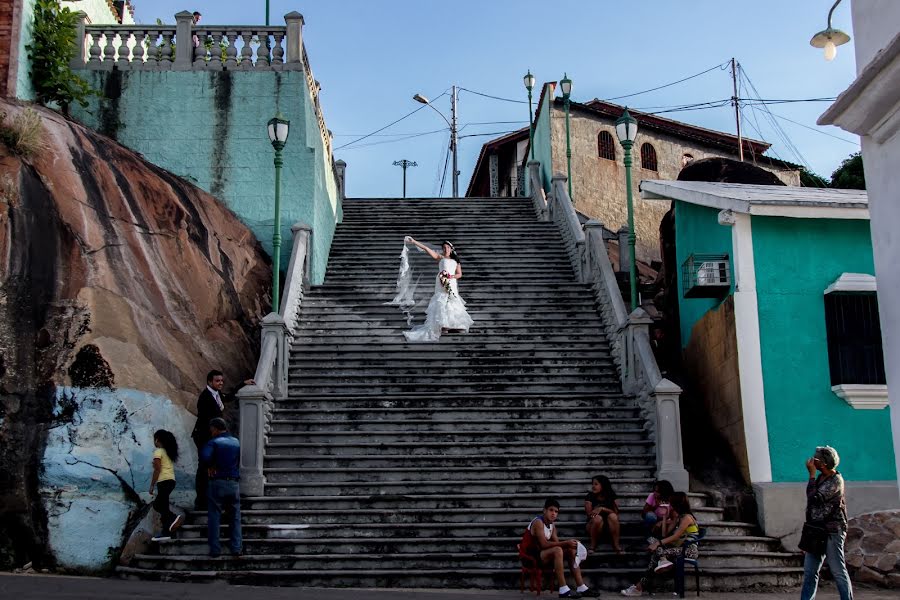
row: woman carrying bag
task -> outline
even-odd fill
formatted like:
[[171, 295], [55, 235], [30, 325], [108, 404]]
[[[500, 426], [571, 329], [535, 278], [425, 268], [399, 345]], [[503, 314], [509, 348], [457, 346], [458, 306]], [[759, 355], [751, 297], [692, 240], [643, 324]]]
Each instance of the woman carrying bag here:
[[808, 472], [806, 520], [801, 534], [800, 549], [805, 552], [803, 585], [801, 592], [801, 600], [813, 600], [816, 594], [821, 566], [827, 560], [841, 600], [852, 600], [853, 593], [844, 555], [844, 547], [848, 522], [843, 478], [836, 469], [840, 460], [837, 451], [829, 446], [816, 447], [815, 455], [806, 462]]

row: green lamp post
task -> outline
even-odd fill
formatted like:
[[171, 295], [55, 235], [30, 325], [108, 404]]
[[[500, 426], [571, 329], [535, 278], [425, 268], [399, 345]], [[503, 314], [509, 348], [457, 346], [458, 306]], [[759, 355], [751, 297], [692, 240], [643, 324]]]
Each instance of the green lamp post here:
[[524, 84], [528, 94], [529, 110], [529, 141], [531, 160], [534, 160], [534, 143], [533, 136], [534, 132], [532, 98], [532, 93], [535, 83], [535, 78], [529, 69], [527, 73], [523, 78]]
[[635, 310], [638, 305], [636, 256], [635, 251], [636, 239], [634, 223], [631, 168], [632, 164], [632, 157], [631, 152], [638, 128], [637, 120], [630, 115], [626, 107], [622, 115], [615, 123], [617, 136], [624, 150], [624, 163], [626, 175], [627, 213], [627, 224], [629, 231], [628, 240], [630, 256], [629, 274], [631, 305], [631, 311]]
[[275, 211], [273, 241], [273, 267], [272, 312], [279, 312], [280, 284], [281, 226], [280, 197], [281, 169], [283, 165], [282, 152], [288, 138], [290, 122], [282, 117], [280, 113], [269, 121], [267, 129], [269, 138], [275, 151], [274, 163], [275, 169]]
[[559, 82], [563, 97], [565, 110], [566, 138], [567, 175], [569, 197], [573, 203], [572, 190], [571, 155], [570, 132], [570, 98], [572, 87], [572, 82], [564, 72], [564, 78]]

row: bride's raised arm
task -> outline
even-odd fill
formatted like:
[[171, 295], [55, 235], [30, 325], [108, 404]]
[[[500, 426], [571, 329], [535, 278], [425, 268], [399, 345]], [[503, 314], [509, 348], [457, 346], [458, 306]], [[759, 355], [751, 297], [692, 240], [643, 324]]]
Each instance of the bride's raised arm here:
[[408, 241], [413, 244], [418, 248], [425, 252], [432, 258], [435, 260], [440, 260], [441, 256], [431, 248], [419, 242], [410, 236], [406, 236], [405, 241]]

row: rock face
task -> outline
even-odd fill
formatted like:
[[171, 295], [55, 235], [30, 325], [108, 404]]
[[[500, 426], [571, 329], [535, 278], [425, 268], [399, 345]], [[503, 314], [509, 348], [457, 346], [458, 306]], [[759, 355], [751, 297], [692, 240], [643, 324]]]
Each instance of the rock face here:
[[900, 510], [867, 513], [853, 518], [848, 522], [848, 531], [845, 546], [845, 554], [850, 573], [854, 580], [867, 583], [872, 583], [890, 587], [900, 587]]
[[[142, 160], [141, 156], [50, 111], [41, 111], [48, 148], [27, 161], [0, 145], [0, 450], [0, 564], [33, 561], [98, 570], [115, 557], [126, 522], [143, 506], [139, 492], [148, 489], [153, 430], [171, 428], [183, 446], [179, 484], [182, 493], [192, 487], [195, 452], [188, 438], [195, 401], [209, 369], [220, 368], [232, 382], [252, 375], [258, 348], [257, 321], [268, 309], [271, 280], [269, 261], [251, 232], [213, 196]], [[90, 513], [92, 532], [107, 528], [101, 547], [78, 547], [88, 532], [69, 527]], [[0, 111], [12, 115], [25, 108], [0, 100]]]

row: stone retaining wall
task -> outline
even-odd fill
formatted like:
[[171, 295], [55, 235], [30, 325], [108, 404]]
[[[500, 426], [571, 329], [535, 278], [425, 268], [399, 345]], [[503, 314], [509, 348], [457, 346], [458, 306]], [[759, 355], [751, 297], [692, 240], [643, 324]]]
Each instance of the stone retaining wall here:
[[900, 588], [900, 510], [894, 510], [863, 514], [850, 520], [845, 548], [845, 556], [852, 578], [859, 583], [872, 583], [888, 587]]

